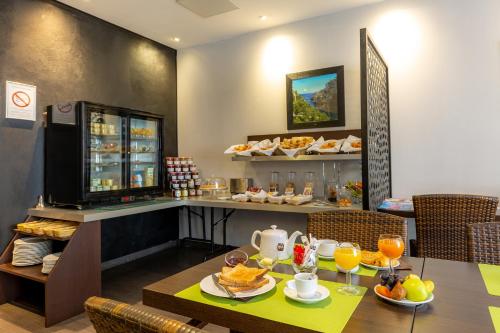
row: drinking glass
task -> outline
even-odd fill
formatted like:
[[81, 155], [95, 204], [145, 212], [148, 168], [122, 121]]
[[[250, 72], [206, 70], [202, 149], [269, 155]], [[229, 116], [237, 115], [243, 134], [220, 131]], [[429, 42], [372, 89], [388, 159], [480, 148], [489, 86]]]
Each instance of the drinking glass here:
[[379, 236], [378, 244], [378, 248], [380, 252], [384, 255], [389, 258], [390, 275], [394, 274], [394, 269], [392, 263], [393, 259], [397, 259], [401, 257], [404, 251], [405, 247], [404, 241], [400, 235], [387, 234], [383, 234]]
[[308, 249], [309, 248], [302, 244], [295, 244], [294, 246], [292, 258], [292, 267], [296, 273], [310, 273], [315, 274], [318, 268], [318, 261], [319, 259], [317, 251], [312, 251]]
[[290, 171], [289, 173], [288, 171], [287, 182], [285, 189], [285, 195], [294, 195], [295, 193], [295, 180], [296, 172]]
[[279, 252], [277, 250], [270, 253], [263, 254], [261, 253], [260, 252], [257, 256], [256, 260], [259, 267], [267, 269], [270, 271], [274, 270], [273, 269], [277, 264], [279, 260], [279, 255], [278, 257]]
[[361, 251], [359, 245], [355, 243], [344, 242], [339, 245], [336, 249], [334, 255], [335, 260], [337, 265], [341, 268], [346, 271], [346, 286], [339, 287], [337, 290], [338, 293], [345, 295], [352, 296], [359, 295], [361, 292], [360, 288], [351, 284], [351, 270], [358, 266], [361, 260]]
[[274, 170], [271, 174], [271, 178], [269, 188], [269, 192], [274, 193], [280, 192], [279, 191], [279, 172], [275, 171]]
[[313, 172], [305, 172], [304, 177], [304, 190], [303, 194], [306, 195], [313, 195], [314, 182], [315, 178], [315, 173]]

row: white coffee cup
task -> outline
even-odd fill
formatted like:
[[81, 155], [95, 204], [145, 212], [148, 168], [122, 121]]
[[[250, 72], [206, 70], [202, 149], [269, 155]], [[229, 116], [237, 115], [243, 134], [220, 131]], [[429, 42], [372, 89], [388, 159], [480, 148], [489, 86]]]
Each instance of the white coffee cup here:
[[298, 297], [306, 299], [314, 297], [318, 287], [318, 278], [316, 274], [310, 273], [299, 273], [294, 276], [295, 285]]
[[336, 249], [338, 245], [338, 241], [327, 239], [323, 239], [325, 240], [319, 240], [320, 244], [318, 251], [318, 254], [325, 257], [333, 257]]

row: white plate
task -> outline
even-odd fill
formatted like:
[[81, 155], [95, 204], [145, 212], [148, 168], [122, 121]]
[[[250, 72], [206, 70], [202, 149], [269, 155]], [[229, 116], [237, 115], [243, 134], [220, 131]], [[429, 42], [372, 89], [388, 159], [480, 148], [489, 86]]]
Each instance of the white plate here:
[[377, 296], [387, 301], [398, 305], [407, 306], [416, 306], [428, 303], [434, 300], [434, 296], [431, 292], [431, 294], [426, 300], [418, 302], [411, 301], [406, 299], [400, 300], [395, 300], [393, 299], [380, 294], [376, 291], [377, 286], [381, 285], [379, 284], [378, 284], [374, 287], [374, 291]]
[[[337, 264], [336, 267], [339, 272], [346, 273], [346, 270], [345, 270], [339, 266]], [[357, 266], [350, 271], [352, 273], [356, 273], [359, 269], [359, 265]]]
[[[359, 263], [365, 267], [376, 270], [380, 270], [383, 271], [391, 269], [389, 267], [389, 266], [382, 267], [380, 266], [366, 264], [362, 262]], [[397, 261], [397, 264], [392, 267], [394, 268], [399, 267], [401, 262]]]
[[296, 289], [294, 280], [288, 281], [284, 290], [284, 294], [289, 298], [298, 302], [308, 304], [316, 303], [321, 301], [325, 299], [330, 295], [330, 291], [325, 287], [319, 284], [315, 295], [311, 298], [306, 299], [298, 297]]
[[[209, 294], [220, 297], [230, 298], [228, 294], [218, 288], [214, 283], [211, 274], [200, 281], [200, 286], [201, 290]], [[271, 290], [275, 287], [276, 283], [275, 279], [271, 276], [266, 274], [264, 277], [270, 281], [267, 284], [257, 289], [247, 291], [237, 292], [235, 293], [236, 297], [251, 297], [259, 295], [266, 293]], [[217, 277], [221, 273], [216, 273]]]
[[335, 260], [334, 259], [334, 257], [332, 256], [323, 256], [318, 254], [319, 259], [331, 261]]

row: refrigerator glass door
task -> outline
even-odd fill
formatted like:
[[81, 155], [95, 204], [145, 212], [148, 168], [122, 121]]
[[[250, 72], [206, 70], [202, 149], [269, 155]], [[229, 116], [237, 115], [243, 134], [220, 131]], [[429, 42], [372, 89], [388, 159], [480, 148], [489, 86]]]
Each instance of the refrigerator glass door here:
[[159, 154], [159, 121], [152, 119], [145, 119], [130, 117], [130, 188], [141, 188], [159, 186], [159, 181], [158, 177], [160, 162], [158, 159]]
[[126, 118], [121, 116], [97, 111], [91, 111], [88, 131], [90, 138], [90, 158], [89, 165], [90, 169], [89, 186], [89, 193], [95, 193], [125, 189], [124, 164], [123, 154], [124, 144], [123, 126], [126, 122]]

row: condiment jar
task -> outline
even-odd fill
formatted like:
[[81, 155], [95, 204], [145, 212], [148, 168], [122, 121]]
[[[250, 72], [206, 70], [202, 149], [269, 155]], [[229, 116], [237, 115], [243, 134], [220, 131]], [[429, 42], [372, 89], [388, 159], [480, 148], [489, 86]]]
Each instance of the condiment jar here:
[[174, 165], [173, 158], [174, 157], [166, 157], [166, 165], [168, 166], [172, 166]]
[[193, 179], [199, 179], [199, 173], [197, 172], [191, 172], [192, 178]]
[[180, 198], [181, 196], [181, 190], [177, 188], [178, 189], [172, 189], [172, 196], [175, 198]]
[[184, 175], [185, 179], [187, 180], [192, 179], [192, 174], [189, 172], [185, 172]]
[[194, 189], [195, 187], [195, 183], [193, 179], [189, 179], [188, 181], [187, 179], [188, 188], [190, 189]]
[[193, 158], [192, 157], [188, 157], [187, 159], [187, 163], [188, 165], [192, 165], [193, 163]]
[[176, 165], [174, 169], [175, 172], [182, 172], [182, 167], [180, 165]]
[[188, 163], [188, 162], [186, 157], [181, 157], [179, 158], [180, 162], [180, 165], [184, 166], [189, 164]]
[[178, 189], [180, 188], [180, 184], [179, 180], [174, 180], [170, 182], [170, 185], [172, 189]]
[[188, 189], [186, 188], [182, 188], [181, 191], [181, 197], [188, 197], [189, 193]]
[[187, 181], [183, 180], [184, 181], [180, 181], [180, 188], [183, 189], [187, 189]]
[[169, 174], [170, 180], [178, 180], [178, 173], [174, 172], [170, 172]]
[[175, 166], [179, 166], [180, 165], [180, 161], [178, 157], [174, 157], [173, 159], [173, 163]]
[[185, 174], [182, 172], [177, 172], [177, 180], [185, 180]]
[[197, 172], [197, 166], [193, 164], [191, 165], [189, 165], [189, 171], [192, 172]]
[[192, 188], [190, 188], [189, 191], [189, 196], [196, 196], [196, 189]]

